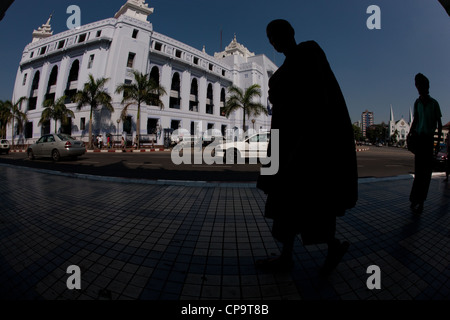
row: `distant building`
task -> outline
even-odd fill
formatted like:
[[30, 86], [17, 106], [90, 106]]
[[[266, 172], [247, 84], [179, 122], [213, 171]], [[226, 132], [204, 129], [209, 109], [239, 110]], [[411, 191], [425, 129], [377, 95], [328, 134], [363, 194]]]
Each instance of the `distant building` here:
[[[203, 50], [199, 50], [155, 31], [152, 24], [147, 19], [154, 11], [142, 0], [128, 0], [113, 17], [54, 34], [51, 27], [51, 18], [32, 33], [32, 41], [24, 49], [15, 81], [13, 101], [25, 96], [29, 100], [21, 107], [27, 111], [28, 121], [24, 127], [24, 132], [16, 131], [11, 138], [11, 129], [7, 130], [10, 139], [31, 143], [42, 135], [55, 131], [55, 121], [48, 121], [39, 126], [44, 100], [57, 99], [63, 95], [67, 97], [66, 106], [76, 114], [65, 127], [58, 124], [58, 130], [88, 141], [89, 106], [78, 110], [71, 100], [76, 91], [82, 89], [90, 74], [95, 78], [110, 78], [105, 87], [113, 100], [114, 113], [99, 111], [94, 114], [93, 134], [136, 134], [137, 107], [129, 107], [127, 120], [121, 120], [123, 94], [115, 93], [116, 85], [133, 82], [132, 69], [147, 74], [164, 88], [168, 94], [161, 97], [165, 109], [149, 105], [141, 106], [139, 136], [152, 135], [157, 138], [156, 144], [163, 144], [163, 133], [175, 129], [183, 128], [192, 133], [202, 133], [209, 129], [216, 129], [224, 134], [242, 127], [242, 109], [226, 118], [222, 110], [228, 95], [228, 87], [236, 85], [244, 90], [255, 83], [261, 86], [262, 97], [259, 102], [270, 109], [268, 102], [268, 80], [278, 67], [264, 55], [255, 55], [234, 38], [224, 51], [211, 56]], [[270, 128], [270, 116], [262, 115], [251, 119], [255, 130]]]
[[390, 111], [389, 130], [389, 134], [388, 138], [390, 141], [394, 141], [399, 145], [405, 145], [406, 141], [406, 138], [410, 131], [410, 128], [413, 120], [413, 116], [411, 111], [410, 109], [409, 122], [406, 121], [403, 117], [399, 120], [395, 122], [392, 106], [391, 107]]
[[374, 124], [374, 113], [367, 110], [363, 112], [361, 116], [361, 126], [362, 136], [365, 137], [366, 137], [366, 132], [369, 127]]

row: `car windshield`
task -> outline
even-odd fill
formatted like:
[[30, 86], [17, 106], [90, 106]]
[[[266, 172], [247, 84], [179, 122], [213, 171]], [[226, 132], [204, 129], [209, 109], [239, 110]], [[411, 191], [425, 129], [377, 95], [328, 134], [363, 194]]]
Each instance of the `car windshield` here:
[[58, 137], [63, 141], [75, 140], [74, 138], [69, 135], [65, 134], [57, 134]]

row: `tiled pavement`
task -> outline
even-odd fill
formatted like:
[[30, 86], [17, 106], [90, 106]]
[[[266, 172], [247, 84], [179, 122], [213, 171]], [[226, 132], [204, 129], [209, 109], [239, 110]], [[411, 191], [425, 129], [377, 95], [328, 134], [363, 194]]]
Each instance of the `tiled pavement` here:
[[[318, 275], [318, 269], [324, 260], [325, 248], [321, 246], [303, 247], [299, 239], [295, 247], [295, 266], [292, 272], [274, 274], [258, 271], [253, 267], [256, 259], [278, 254], [280, 249], [269, 233], [271, 221], [262, 216], [266, 196], [252, 185], [166, 183], [160, 182], [139, 183], [86, 179], [47, 174], [33, 170], [0, 165], [0, 298], [10, 300], [55, 299], [207, 300], [326, 300], [405, 299], [441, 300], [450, 298], [450, 185], [442, 182], [443, 176], [435, 176], [431, 183], [429, 196], [423, 214], [417, 217], [410, 212], [408, 198], [412, 180], [407, 177], [393, 179], [360, 181], [358, 205], [338, 221], [338, 237], [351, 243], [348, 253], [332, 275], [325, 280]], [[69, 265], [78, 265], [81, 271], [81, 289], [69, 290], [66, 283], [71, 274], [66, 273]], [[367, 268], [372, 265], [379, 266], [381, 289], [369, 289]], [[324, 199], [329, 191], [324, 183]]]

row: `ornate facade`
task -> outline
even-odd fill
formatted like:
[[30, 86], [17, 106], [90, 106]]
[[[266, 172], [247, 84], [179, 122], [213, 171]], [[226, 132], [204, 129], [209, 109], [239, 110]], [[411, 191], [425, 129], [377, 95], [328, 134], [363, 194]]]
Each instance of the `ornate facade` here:
[[[149, 105], [141, 106], [140, 125], [140, 136], [153, 135], [157, 137], [156, 144], [162, 144], [162, 132], [166, 129], [185, 129], [191, 132], [203, 132], [210, 128], [220, 130], [223, 134], [242, 127], [242, 110], [226, 118], [221, 111], [227, 97], [227, 88], [234, 84], [244, 89], [255, 83], [260, 84], [262, 93], [261, 103], [267, 107], [268, 78], [278, 69], [266, 56], [253, 54], [234, 38], [224, 51], [213, 56], [155, 31], [147, 18], [154, 11], [142, 0], [128, 0], [112, 18], [92, 23], [53, 35], [50, 19], [33, 33], [33, 41], [25, 47], [17, 74], [12, 101], [24, 96], [29, 100], [21, 107], [27, 111], [28, 121], [23, 132], [16, 132], [16, 136], [7, 138], [31, 143], [45, 133], [54, 132], [55, 121], [49, 121], [39, 126], [44, 100], [67, 96], [66, 106], [76, 114], [69, 124], [55, 129], [88, 141], [89, 106], [77, 110], [71, 98], [77, 90], [81, 90], [91, 73], [94, 78], [108, 77], [106, 88], [113, 99], [114, 113], [99, 109], [94, 115], [93, 122], [94, 134], [136, 134], [137, 107], [127, 109], [129, 116], [126, 121], [121, 120], [122, 100], [123, 96], [114, 92], [118, 84], [133, 82], [132, 69], [148, 74], [166, 89], [167, 94], [161, 97], [165, 108]], [[270, 129], [270, 116], [261, 115], [251, 122], [254, 129]]]

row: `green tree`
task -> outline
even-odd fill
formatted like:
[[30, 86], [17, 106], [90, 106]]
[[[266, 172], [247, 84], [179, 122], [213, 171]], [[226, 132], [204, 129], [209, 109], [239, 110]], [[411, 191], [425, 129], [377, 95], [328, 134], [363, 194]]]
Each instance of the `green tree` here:
[[94, 79], [93, 75], [90, 73], [88, 81], [84, 85], [83, 90], [79, 90], [74, 96], [73, 101], [77, 103], [77, 109], [80, 110], [83, 106], [88, 105], [90, 106], [89, 129], [89, 148], [92, 149], [92, 127], [93, 111], [102, 106], [107, 109], [111, 112], [114, 112], [114, 109], [111, 103], [112, 99], [104, 87], [109, 79], [105, 78]]
[[6, 125], [11, 123], [11, 145], [14, 146], [14, 130], [15, 122], [17, 122], [17, 128], [18, 132], [23, 131], [24, 124], [27, 120], [26, 112], [21, 111], [22, 102], [28, 99], [25, 97], [21, 97], [18, 101], [14, 103], [8, 100], [1, 103], [1, 109], [1, 116], [0, 114], [2, 125], [4, 128], [4, 133], [6, 137]]
[[57, 121], [60, 120], [61, 124], [66, 123], [69, 117], [76, 117], [73, 111], [67, 108], [65, 104], [66, 96], [63, 96], [56, 100], [50, 99], [46, 100], [43, 104], [44, 108], [40, 120], [38, 124], [40, 127], [44, 122], [52, 119], [55, 120], [55, 133], [57, 133]]
[[248, 118], [252, 116], [259, 116], [261, 113], [268, 114], [267, 108], [265, 108], [260, 102], [255, 102], [255, 98], [261, 97], [261, 92], [259, 84], [253, 84], [244, 91], [240, 88], [234, 85], [228, 88], [228, 92], [230, 93], [230, 97], [227, 100], [223, 110], [227, 118], [234, 112], [240, 109], [243, 109], [243, 130], [246, 131], [246, 117]]
[[[130, 84], [121, 84], [117, 86], [116, 93], [123, 93], [123, 97], [122, 104], [126, 104], [122, 111], [121, 116], [122, 120], [126, 119], [128, 112], [128, 108], [132, 105], [137, 105], [136, 130], [139, 138], [140, 132], [140, 110], [142, 105], [144, 104], [157, 106], [163, 109], [164, 105], [160, 98], [161, 96], [166, 94], [165, 89], [147, 75], [133, 69], [134, 82]], [[137, 147], [139, 148], [139, 139], [138, 137]]]
[[6, 116], [9, 110], [6, 105], [1, 99], [0, 102], [0, 138], [6, 138], [6, 127], [7, 123]]
[[353, 127], [355, 139], [357, 141], [361, 141], [363, 139], [361, 129], [358, 125], [353, 124]]

